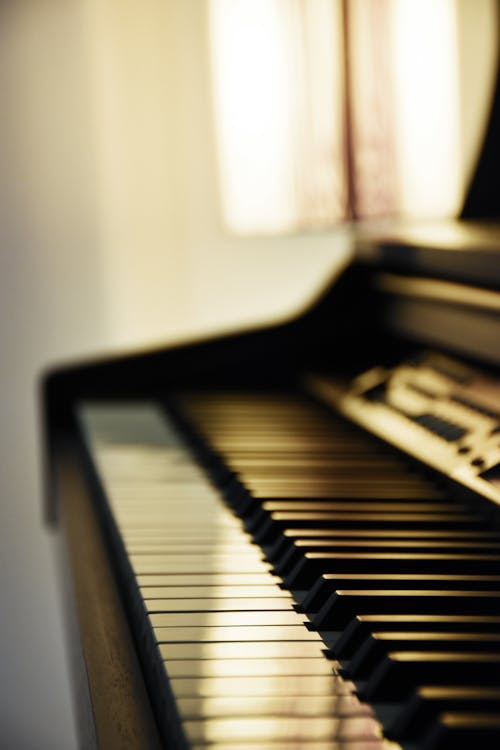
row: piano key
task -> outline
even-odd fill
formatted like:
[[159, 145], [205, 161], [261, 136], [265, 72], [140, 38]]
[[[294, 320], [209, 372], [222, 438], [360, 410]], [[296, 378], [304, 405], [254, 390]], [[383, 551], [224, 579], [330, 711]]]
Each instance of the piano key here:
[[409, 737], [419, 736], [432, 722], [439, 714], [451, 711], [455, 713], [466, 711], [500, 714], [500, 688], [465, 686], [456, 687], [450, 686], [422, 686], [417, 689], [399, 709], [393, 720], [387, 725], [387, 729], [392, 737], [401, 741]]
[[389, 653], [379, 664], [361, 689], [357, 688], [363, 700], [373, 701], [400, 700], [420, 685], [462, 685], [466, 674], [468, 684], [500, 687], [500, 654], [496, 652], [469, 653], [465, 652], [426, 652], [420, 651], [410, 652], [399, 651]]
[[285, 585], [292, 590], [310, 588], [319, 576], [328, 572], [373, 573], [448, 573], [457, 574], [462, 573], [487, 574], [500, 570], [500, 555], [420, 553], [349, 553], [339, 552], [331, 555], [327, 553], [306, 553], [289, 574], [284, 577]]
[[273, 560], [279, 559], [293, 549], [305, 550], [309, 547], [332, 544], [359, 544], [366, 543], [368, 547], [371, 542], [377, 542], [381, 545], [396, 542], [407, 545], [422, 546], [426, 544], [450, 544], [454, 545], [485, 544], [497, 545], [500, 540], [500, 536], [487, 535], [479, 531], [474, 534], [461, 533], [454, 530], [444, 530], [440, 532], [430, 529], [419, 530], [387, 529], [324, 529], [320, 527], [309, 529], [285, 529], [275, 543], [270, 545], [263, 545], [267, 558]]
[[286, 599], [278, 598], [242, 598], [236, 599], [211, 597], [203, 599], [144, 599], [149, 614], [197, 612], [203, 613], [236, 612], [244, 612], [248, 611], [259, 612], [278, 611], [290, 613], [290, 603]]
[[257, 548], [255, 548], [246, 540], [212, 540], [211, 544], [209, 539], [203, 543], [196, 541], [189, 541], [182, 543], [176, 543], [170, 544], [169, 540], [165, 539], [160, 542], [145, 541], [133, 542], [124, 539], [125, 546], [129, 555], [153, 554], [156, 555], [197, 555], [206, 556], [210, 555], [216, 557], [225, 554], [241, 555], [245, 551], [257, 553]]
[[175, 556], [146, 556], [134, 556], [131, 560], [137, 574], [141, 575], [146, 573], [167, 574], [183, 573], [204, 574], [210, 573], [217, 574], [222, 573], [263, 572], [271, 570], [270, 565], [259, 560], [241, 558], [219, 557], [212, 558], [208, 556], [204, 558], [199, 556], [189, 558], [184, 556], [181, 560]]
[[154, 627], [168, 628], [216, 626], [221, 627], [282, 626], [302, 626], [305, 619], [292, 610], [281, 610], [279, 611], [240, 611], [236, 612], [230, 611], [163, 613], [150, 613], [149, 618]]
[[318, 633], [310, 631], [302, 624], [295, 625], [256, 625], [243, 627], [210, 625], [175, 627], [164, 627], [156, 625], [154, 629], [154, 634], [158, 643], [209, 642], [241, 642], [264, 641], [309, 641], [322, 642]]
[[462, 527], [470, 529], [480, 529], [485, 523], [475, 515], [457, 514], [392, 514], [386, 513], [372, 514], [341, 513], [314, 511], [305, 511], [275, 512], [262, 519], [257, 525], [247, 524], [248, 530], [252, 532], [255, 540], [262, 546], [272, 544], [284, 530], [301, 527], [310, 528], [317, 528], [321, 526], [328, 529], [346, 528], [397, 529], [405, 530], [418, 529], [456, 529]]
[[222, 536], [214, 538], [208, 530], [205, 537], [187, 533], [183, 535], [172, 530], [170, 533], [156, 532], [136, 534], [135, 532], [128, 533], [125, 531], [122, 535], [124, 543], [129, 549], [133, 547], [141, 547], [148, 548], [157, 546], [166, 547], [173, 551], [180, 551], [194, 548], [204, 552], [209, 549], [226, 549], [228, 550], [237, 549], [246, 544], [252, 543], [252, 541], [247, 535], [227, 533]]
[[140, 587], [153, 586], [186, 587], [196, 585], [210, 588], [215, 585], [219, 587], [232, 586], [250, 587], [259, 586], [274, 588], [281, 583], [281, 579], [267, 571], [262, 573], [248, 572], [237, 573], [229, 572], [219, 572], [209, 573], [203, 571], [199, 573], [145, 573], [135, 575]]
[[392, 540], [403, 541], [401, 542], [423, 541], [464, 542], [474, 544], [478, 547], [484, 544], [497, 544], [497, 549], [500, 542], [500, 534], [483, 530], [471, 532], [464, 530], [445, 530], [439, 531], [427, 529], [423, 530], [353, 529], [327, 529], [319, 527], [308, 529], [285, 529], [272, 545], [262, 545], [267, 559], [274, 563], [281, 560], [287, 554], [296, 549], [302, 552], [310, 551], [309, 544], [320, 544], [324, 541], [359, 542], [372, 539], [381, 543]]
[[274, 571], [283, 578], [303, 559], [305, 554], [316, 554], [325, 553], [325, 559], [330, 560], [338, 552], [350, 552], [369, 553], [372, 548], [375, 552], [388, 553], [408, 553], [412, 552], [432, 554], [436, 553], [440, 554], [453, 553], [466, 554], [472, 551], [478, 551], [482, 554], [495, 554], [498, 550], [498, 544], [492, 543], [477, 544], [464, 542], [440, 542], [434, 541], [426, 542], [392, 541], [372, 540], [359, 542], [347, 540], [325, 540], [321, 541], [304, 543], [297, 542], [293, 548], [279, 559], [274, 561]]
[[269, 742], [260, 741], [256, 743], [252, 742], [245, 742], [243, 746], [240, 740], [236, 744], [224, 742], [220, 743], [210, 743], [208, 746], [204, 741], [200, 742], [191, 742], [191, 748], [195, 750], [198, 748], [210, 748], [210, 750], [401, 750], [400, 746], [383, 738], [372, 740], [365, 739], [361, 741], [350, 740], [342, 741], [317, 741], [302, 739], [295, 742], [289, 739], [284, 742], [277, 741]]
[[232, 718], [210, 719], [203, 721], [187, 720], [183, 722], [183, 726], [190, 741], [211, 743], [216, 742], [261, 742], [286, 741], [293, 742], [313, 740], [363, 741], [380, 739], [380, 730], [378, 722], [370, 717], [349, 717], [349, 719], [324, 717], [316, 718], [301, 717], [300, 719], [275, 717], [246, 717], [244, 721]]
[[163, 659], [167, 661], [182, 659], [215, 659], [219, 660], [236, 659], [266, 659], [311, 658], [324, 658], [323, 649], [324, 644], [320, 641], [277, 641], [241, 642], [226, 642], [211, 643], [196, 642], [186, 643], [159, 643], [159, 650]]
[[[294, 526], [300, 526], [300, 518], [305, 517], [304, 526], [312, 519], [317, 521], [315, 539], [300, 539], [296, 533], [294, 542], [296, 547], [318, 546], [321, 542], [325, 546], [343, 543], [360, 544], [364, 541], [367, 547], [378, 541], [381, 546], [400, 543], [404, 546], [423, 546], [427, 545], [442, 546], [468, 546], [473, 543], [466, 540], [454, 540], [445, 538], [446, 531], [455, 529], [453, 514], [436, 513], [433, 517], [430, 513], [422, 514], [386, 513], [375, 511], [371, 513], [358, 513], [353, 510], [348, 513], [331, 511], [327, 505], [322, 509], [316, 503], [309, 511], [306, 504], [297, 505], [297, 509], [279, 510], [268, 512], [260, 509], [246, 519], [247, 527], [263, 542], [262, 546], [270, 549], [276, 555], [273, 545], [277, 545], [285, 531], [293, 532]], [[442, 529], [441, 538], [432, 540], [411, 539], [411, 530], [423, 526], [425, 530]], [[342, 539], [340, 537], [327, 539], [321, 531], [346, 529], [350, 527], [353, 537]], [[379, 537], [371, 540], [358, 538], [356, 532], [377, 528], [380, 533]], [[395, 530], [399, 530], [398, 539], [384, 539], [385, 532], [391, 527]], [[463, 522], [464, 514], [456, 515], [457, 529]], [[482, 523], [475, 517], [475, 526]], [[488, 541], [484, 539], [482, 543], [487, 546]], [[314, 531], [314, 525], [310, 525], [310, 529]], [[495, 538], [491, 544], [499, 542]], [[283, 545], [290, 549], [292, 545]], [[265, 539], [268, 534], [269, 542]], [[287, 526], [287, 519], [291, 522]]]
[[[359, 481], [359, 457], [339, 456], [334, 457], [330, 456], [328, 460], [308, 460], [302, 456], [290, 456], [286, 462], [283, 458], [280, 462], [270, 462], [263, 457], [260, 461], [255, 459], [249, 463], [244, 459], [232, 458], [229, 462], [229, 466], [234, 475], [239, 477], [244, 483], [246, 478], [254, 479], [259, 482], [269, 481], [274, 482], [281, 481], [285, 483], [289, 481], [326, 480], [342, 480], [353, 477]], [[386, 463], [375, 460], [367, 460], [366, 466], [375, 482], [386, 481], [387, 471]], [[394, 477], [394, 485], [401, 487], [421, 490], [421, 484], [410, 476]]]
[[320, 630], [343, 629], [356, 614], [378, 613], [379, 614], [418, 613], [430, 615], [435, 614], [441, 615], [467, 613], [495, 615], [500, 613], [500, 591], [474, 591], [402, 590], [338, 590], [326, 602], [318, 613], [312, 617], [313, 626]]
[[470, 510], [465, 504], [448, 502], [444, 503], [425, 503], [393, 501], [382, 501], [376, 498], [363, 499], [355, 498], [345, 501], [325, 499], [320, 500], [313, 495], [299, 499], [273, 500], [263, 501], [260, 506], [263, 511], [268, 513], [306, 510], [307, 511], [326, 511], [352, 514], [354, 512], [364, 518], [368, 514], [399, 514], [403, 520], [409, 515], [424, 514], [432, 517], [443, 514], [462, 515]]
[[349, 501], [361, 510], [368, 510], [370, 506], [385, 505], [390, 513], [392, 504], [397, 506], [405, 502], [414, 507], [413, 512], [431, 510], [434, 503], [442, 506], [441, 512], [447, 512], [454, 503], [437, 497], [434, 492], [425, 491], [421, 484], [403, 479], [388, 483], [385, 470], [378, 476], [374, 470], [361, 474], [359, 470], [361, 461], [347, 470], [337, 467], [331, 467], [326, 471], [319, 472], [314, 468], [307, 472], [298, 473], [291, 470], [279, 476], [265, 475], [258, 477], [256, 472], [235, 472], [234, 477], [251, 496], [253, 504], [257, 507], [270, 503], [311, 501], [344, 504]]
[[270, 482], [252, 483], [246, 480], [245, 487], [258, 501], [271, 499], [312, 497], [331, 499], [359, 498], [398, 499], [404, 497], [419, 500], [430, 496], [428, 491], [402, 484], [398, 486], [389, 485], [381, 481], [378, 485], [370, 481], [365, 482], [348, 480], [341, 482], [294, 482], [290, 482], [285, 485], [281, 483], [272, 485]]
[[500, 740], [500, 717], [489, 713], [460, 712], [460, 713], [449, 712], [441, 714], [425, 738], [420, 744], [421, 750], [455, 750], [474, 747], [483, 748], [491, 748], [498, 747]]
[[[330, 442], [330, 451], [308, 455], [300, 451], [291, 457], [286, 451], [277, 456], [275, 449], [272, 454], [261, 451], [232, 451], [228, 463], [232, 467], [240, 471], [243, 475], [247, 472], [252, 474], [256, 470], [261, 473], [271, 473], [278, 476], [286, 475], [291, 469], [295, 473], [300, 472], [313, 471], [321, 474], [325, 471], [329, 472], [333, 469], [345, 472], [347, 468], [357, 470], [359, 466], [361, 453], [352, 451], [346, 452], [341, 452], [341, 445], [337, 445], [334, 451]], [[380, 470], [386, 475], [387, 469], [395, 471], [400, 470], [400, 464], [396, 461], [391, 461], [386, 457], [382, 460], [378, 457], [372, 457], [364, 455], [363, 464], [369, 472]]]
[[307, 696], [335, 696], [348, 695], [353, 692], [353, 685], [339, 676], [333, 675], [296, 675], [277, 675], [266, 677], [261, 676], [237, 677], [216, 677], [182, 678], [174, 677], [169, 680], [176, 699], [190, 697], [220, 697], [237, 695], [242, 696]]
[[326, 573], [318, 578], [296, 608], [297, 611], [311, 613], [318, 612], [330, 595], [337, 589], [418, 589], [457, 590], [464, 588], [475, 590], [498, 590], [500, 586], [500, 575], [479, 575], [427, 574], [367, 573]]
[[408, 632], [371, 633], [353, 655], [348, 664], [347, 671], [351, 678], [363, 679], [389, 651], [426, 651], [477, 652], [481, 651], [500, 652], [500, 634], [440, 632]]
[[387, 539], [393, 538], [402, 539], [457, 539], [472, 540], [480, 542], [491, 540], [500, 541], [500, 532], [493, 530], [482, 529], [472, 531], [465, 529], [447, 529], [443, 530], [423, 529], [411, 529], [407, 530], [399, 529], [375, 529], [328, 529], [321, 527], [315, 528], [301, 528], [285, 529], [283, 533], [283, 538], [279, 540], [279, 544], [297, 539], [316, 538], [326, 538], [330, 537], [337, 538], [364, 538]]
[[326, 659], [318, 650], [318, 657], [304, 657], [260, 659], [190, 659], [172, 660], [165, 663], [170, 678], [180, 677], [193, 678], [242, 677], [255, 677], [324, 675], [328, 677], [333, 674], [332, 662]]
[[326, 540], [297, 540], [294, 546], [298, 553], [304, 553], [310, 551], [320, 551], [351, 550], [368, 551], [372, 549], [376, 551], [386, 551], [403, 552], [408, 550], [423, 551], [459, 551], [479, 550], [488, 553], [498, 551], [498, 541], [478, 540], [471, 541], [461, 540], [396, 540], [372, 539], [368, 540], [346, 539], [335, 540], [330, 539]]
[[486, 634], [500, 632], [500, 617], [485, 615], [454, 614], [450, 615], [426, 614], [399, 614], [373, 615], [358, 615], [352, 619], [343, 632], [339, 632], [331, 641], [334, 645], [335, 653], [342, 658], [349, 659], [372, 632], [389, 631], [399, 632], [403, 631], [414, 632], [480, 632]]
[[181, 718], [214, 718], [254, 716], [258, 717], [267, 716], [277, 717], [282, 716], [288, 717], [293, 716], [332, 716], [343, 718], [358, 716], [373, 716], [373, 709], [367, 704], [360, 702], [358, 697], [353, 695], [325, 696], [268, 696], [264, 697], [256, 696], [242, 698], [232, 696], [209, 698], [181, 698], [177, 704]]
[[179, 586], [141, 586], [141, 593], [145, 601], [160, 599], [164, 600], [181, 598], [186, 599], [203, 599], [208, 597], [218, 599], [274, 599], [278, 599], [289, 602], [293, 602], [293, 598], [289, 592], [274, 585], [231, 585], [223, 586], [216, 584], [212, 586], [208, 585], [182, 586], [182, 592]]

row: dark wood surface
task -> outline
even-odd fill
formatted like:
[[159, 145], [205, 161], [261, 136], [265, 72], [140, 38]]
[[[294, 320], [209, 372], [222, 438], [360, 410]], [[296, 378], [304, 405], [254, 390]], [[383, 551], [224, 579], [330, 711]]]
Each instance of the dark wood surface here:
[[75, 612], [82, 643], [70, 643], [70, 648], [82, 651], [83, 659], [72, 659], [73, 666], [79, 662], [81, 666], [80, 682], [79, 702], [89, 696], [91, 705], [77, 705], [77, 711], [81, 737], [98, 748], [129, 750], [154, 750], [161, 745], [140, 668], [103, 539], [92, 503], [92, 499], [74, 450], [67, 444], [58, 452], [55, 470], [61, 517], [59, 531], [64, 537], [72, 582]]

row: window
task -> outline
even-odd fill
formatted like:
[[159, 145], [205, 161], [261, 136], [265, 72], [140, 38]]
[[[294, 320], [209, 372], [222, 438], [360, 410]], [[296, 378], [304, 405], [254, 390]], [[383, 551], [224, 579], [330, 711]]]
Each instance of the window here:
[[457, 0], [210, 0], [210, 30], [213, 88], [223, 212], [227, 227], [240, 234], [324, 229], [346, 219], [394, 216], [450, 217], [458, 211], [462, 195], [463, 165], [460, 125], [459, 40], [457, 29]]

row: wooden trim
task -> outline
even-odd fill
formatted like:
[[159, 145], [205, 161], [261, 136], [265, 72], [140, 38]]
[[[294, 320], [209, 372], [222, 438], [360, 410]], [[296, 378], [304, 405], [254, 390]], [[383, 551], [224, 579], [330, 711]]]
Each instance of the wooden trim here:
[[77, 706], [81, 725], [85, 724], [89, 730], [89, 713], [94, 717], [96, 747], [106, 750], [116, 748], [123, 750], [156, 750], [162, 746], [122, 604], [114, 578], [106, 546], [75, 450], [67, 443], [57, 450], [55, 461], [55, 478], [60, 507], [61, 531], [66, 541], [77, 615], [91, 704], [90, 711], [88, 706]]

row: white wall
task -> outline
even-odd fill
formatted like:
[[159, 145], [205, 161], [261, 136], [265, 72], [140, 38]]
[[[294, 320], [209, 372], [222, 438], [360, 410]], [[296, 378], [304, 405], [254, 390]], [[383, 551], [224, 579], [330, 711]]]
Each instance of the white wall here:
[[35, 376], [43, 362], [63, 353], [91, 347], [95, 339], [106, 341], [107, 325], [102, 299], [99, 253], [86, 249], [96, 247], [96, 208], [85, 88], [80, 85], [83, 75], [79, 10], [76, 4], [45, 2], [3, 3], [0, 7], [0, 352], [1, 421], [0, 430], [1, 497], [0, 502], [0, 634], [0, 746], [22, 750], [72, 748], [75, 744], [57, 595], [48, 538], [41, 526], [37, 435], [35, 419]]

